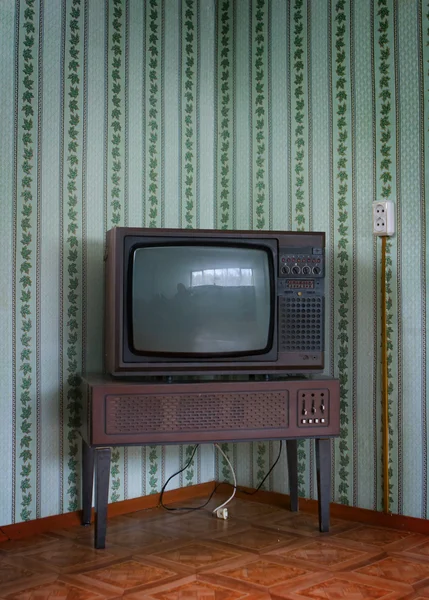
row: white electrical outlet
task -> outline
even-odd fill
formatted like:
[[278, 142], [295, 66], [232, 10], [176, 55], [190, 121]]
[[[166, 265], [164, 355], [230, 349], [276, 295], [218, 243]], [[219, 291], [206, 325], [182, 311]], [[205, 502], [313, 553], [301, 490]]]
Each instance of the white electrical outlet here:
[[395, 231], [394, 208], [394, 203], [390, 200], [381, 201], [373, 202], [373, 234], [379, 236], [390, 236], [394, 235]]

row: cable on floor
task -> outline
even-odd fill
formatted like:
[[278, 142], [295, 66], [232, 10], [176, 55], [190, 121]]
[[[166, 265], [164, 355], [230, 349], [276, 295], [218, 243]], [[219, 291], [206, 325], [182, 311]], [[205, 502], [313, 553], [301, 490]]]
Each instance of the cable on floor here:
[[257, 493], [260, 489], [273, 470], [274, 468], [277, 464], [280, 458], [282, 450], [283, 441], [281, 439], [280, 441], [279, 448], [279, 452], [277, 457], [275, 461], [265, 476], [262, 480], [257, 488], [251, 492], [248, 491], [244, 489], [238, 489], [239, 492], [248, 495], [253, 495]]
[[[235, 485], [225, 481], [218, 483], [214, 488], [206, 501], [202, 505], [195, 507], [169, 507], [163, 503], [163, 496], [168, 483], [175, 477], [184, 471], [190, 466], [199, 444], [196, 444], [193, 450], [190, 458], [184, 467], [170, 476], [162, 487], [160, 494], [159, 506], [160, 506], [169, 511], [186, 511], [190, 512], [202, 509], [206, 507], [218, 489], [222, 485], [231, 485], [234, 489], [234, 493], [226, 503], [229, 503], [232, 499], [237, 491], [246, 495], [253, 495], [258, 492], [277, 464], [280, 458], [283, 444], [282, 440], [280, 440], [279, 451], [277, 458], [269, 470], [256, 489], [251, 492], [247, 490], [237, 487], [236, 483], [235, 474], [231, 465], [231, 470], [234, 475]], [[224, 507], [225, 503], [216, 509], [216, 511]], [[230, 465], [228, 458], [224, 455]], [[218, 448], [223, 455], [223, 453], [219, 447]]]
[[234, 484], [234, 488], [231, 496], [223, 503], [212, 511], [212, 514], [216, 514], [217, 512], [218, 511], [225, 507], [234, 497], [237, 489], [237, 484], [235, 472], [231, 463], [229, 459], [218, 444], [216, 442], [214, 445], [216, 449], [220, 452], [225, 459], [231, 471], [233, 478]]

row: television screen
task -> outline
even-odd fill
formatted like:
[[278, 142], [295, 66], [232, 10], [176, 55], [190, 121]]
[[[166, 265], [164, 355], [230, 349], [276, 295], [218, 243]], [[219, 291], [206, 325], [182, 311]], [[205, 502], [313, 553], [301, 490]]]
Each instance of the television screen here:
[[132, 254], [131, 299], [131, 333], [134, 352], [142, 354], [188, 354], [209, 355], [244, 354], [264, 352], [270, 344], [272, 311], [271, 290], [273, 278], [269, 252], [265, 249], [256, 247], [203, 245], [192, 244], [137, 247]]

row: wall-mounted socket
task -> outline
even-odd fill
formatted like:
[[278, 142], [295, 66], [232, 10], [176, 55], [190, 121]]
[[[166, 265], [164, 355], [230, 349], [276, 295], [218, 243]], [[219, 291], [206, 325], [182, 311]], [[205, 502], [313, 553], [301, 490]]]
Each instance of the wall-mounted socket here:
[[389, 200], [373, 202], [373, 233], [378, 236], [392, 236], [395, 232], [394, 207], [393, 201]]

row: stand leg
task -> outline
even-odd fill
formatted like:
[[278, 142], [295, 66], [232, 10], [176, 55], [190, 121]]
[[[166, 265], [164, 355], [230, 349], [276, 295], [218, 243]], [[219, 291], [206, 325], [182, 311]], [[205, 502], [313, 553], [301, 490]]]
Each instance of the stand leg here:
[[111, 456], [111, 448], [100, 448], [95, 450], [95, 537], [94, 542], [95, 548], [100, 549], [105, 548], [105, 543], [107, 524], [107, 508], [108, 502], [109, 480]]
[[286, 440], [287, 454], [287, 458], [289, 477], [290, 499], [290, 510], [293, 512], [297, 512], [299, 510], [298, 487], [298, 467], [297, 444], [297, 440]]
[[91, 524], [91, 517], [92, 499], [94, 475], [94, 450], [82, 438], [82, 509], [83, 507], [82, 516], [82, 525], [86, 526]]
[[323, 439], [316, 439], [316, 461], [317, 477], [318, 499], [319, 523], [319, 528], [321, 532], [329, 532], [330, 514], [330, 499], [331, 477], [331, 442], [329, 438], [325, 438]]

